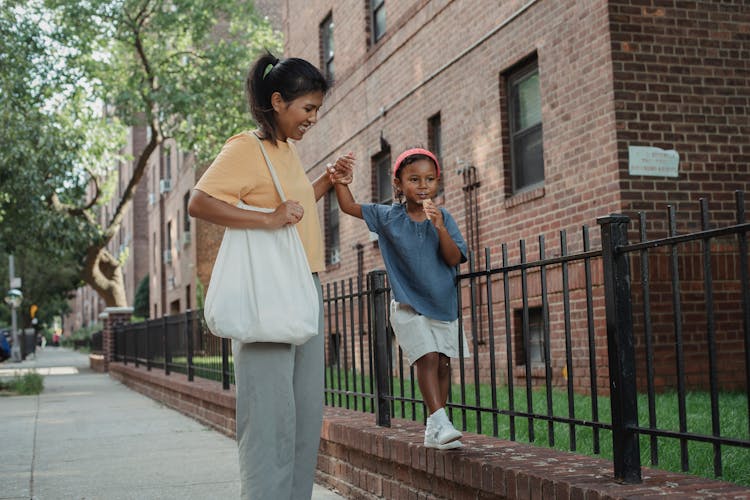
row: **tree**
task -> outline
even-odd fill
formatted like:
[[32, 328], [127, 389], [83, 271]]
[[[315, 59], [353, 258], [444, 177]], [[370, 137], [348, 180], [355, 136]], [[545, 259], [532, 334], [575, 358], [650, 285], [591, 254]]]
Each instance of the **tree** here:
[[76, 165], [82, 157], [88, 141], [94, 147], [96, 133], [82, 124], [88, 117], [76, 111], [80, 96], [73, 93], [61, 98], [63, 94], [58, 85], [65, 73], [56, 69], [41, 24], [33, 13], [24, 11], [21, 1], [0, 3], [0, 100], [0, 233], [0, 274], [3, 284], [8, 283], [7, 254], [16, 255], [16, 274], [23, 278], [24, 303], [19, 310], [21, 325], [29, 324], [28, 306], [33, 303], [39, 306], [38, 317], [42, 323], [65, 310], [69, 291], [80, 285], [81, 253], [95, 233], [87, 224], [50, 208], [51, 192], [64, 204], [84, 196], [86, 183], [77, 172]]
[[[42, 6], [32, 3], [12, 13], [43, 27], [46, 45], [36, 49], [54, 60], [55, 72], [35, 77], [50, 82], [55, 92], [45, 94], [46, 106], [59, 101], [53, 121], [60, 125], [49, 140], [65, 143], [71, 157], [56, 164], [52, 172], [46, 172], [46, 191], [37, 198], [46, 209], [40, 223], [61, 224], [72, 248], [81, 248], [81, 278], [103, 298], [107, 306], [127, 306], [120, 261], [107, 250], [107, 244], [118, 231], [149, 161], [165, 140], [174, 138], [182, 150], [193, 151], [200, 162], [214, 156], [225, 137], [248, 127], [250, 119], [245, 106], [243, 87], [244, 74], [257, 53], [266, 48], [279, 51], [280, 35], [255, 13], [251, 2], [240, 0], [46, 0]], [[107, 222], [100, 226], [97, 221], [98, 207], [106, 198], [106, 169], [113, 167], [122, 145], [123, 127], [147, 127], [149, 140], [141, 151], [133, 153], [133, 173]], [[20, 159], [20, 167], [38, 174], [46, 168], [36, 164], [29, 167]], [[23, 209], [18, 207], [18, 213], [8, 214], [18, 221], [24, 218]], [[24, 186], [14, 179], [13, 185]]]

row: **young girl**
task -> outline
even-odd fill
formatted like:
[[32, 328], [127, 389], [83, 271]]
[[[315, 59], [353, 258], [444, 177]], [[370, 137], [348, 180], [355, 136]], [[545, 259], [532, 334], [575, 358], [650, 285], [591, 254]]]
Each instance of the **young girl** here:
[[[299, 499], [311, 497], [322, 422], [323, 396], [323, 306], [317, 272], [324, 269], [323, 241], [315, 203], [336, 182], [348, 182], [352, 179], [324, 174], [311, 183], [307, 177], [291, 141], [299, 141], [315, 122], [329, 84], [316, 68], [305, 60], [294, 58], [280, 60], [266, 53], [251, 68], [246, 83], [250, 109], [260, 130], [239, 134], [229, 139], [219, 154], [197, 183], [189, 204], [189, 215], [226, 227], [275, 229], [288, 224], [296, 225], [319, 291], [319, 334], [300, 346], [277, 343], [232, 343], [236, 385], [236, 415], [242, 499]], [[260, 147], [259, 138], [267, 151], [288, 200], [282, 204]], [[240, 200], [247, 204], [274, 209], [271, 213], [244, 210], [236, 206]]]
[[[389, 278], [393, 296], [390, 321], [400, 346], [411, 364], [416, 365], [418, 383], [429, 412], [424, 441], [426, 447], [449, 449], [461, 447], [459, 439], [462, 435], [451, 423], [445, 411], [450, 383], [450, 357], [459, 357], [458, 315], [455, 266], [466, 260], [466, 245], [455, 221], [445, 208], [438, 208], [432, 200], [437, 194], [440, 168], [436, 157], [428, 150], [417, 148], [407, 150], [398, 157], [393, 168], [393, 183], [399, 202], [392, 205], [356, 203], [347, 185], [337, 183], [335, 188], [341, 210], [350, 215], [364, 219], [370, 230], [378, 234], [380, 248]], [[335, 165], [328, 168], [331, 173], [350, 174], [355, 161], [351, 154], [338, 159]], [[468, 345], [462, 337], [463, 353], [468, 356]]]

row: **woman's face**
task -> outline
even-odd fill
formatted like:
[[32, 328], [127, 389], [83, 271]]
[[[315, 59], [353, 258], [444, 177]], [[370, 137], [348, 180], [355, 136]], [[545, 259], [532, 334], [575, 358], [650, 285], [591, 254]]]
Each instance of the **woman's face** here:
[[290, 101], [284, 101], [278, 93], [274, 93], [272, 97], [272, 104], [274, 108], [276, 119], [277, 131], [279, 140], [284, 141], [291, 139], [298, 141], [302, 139], [307, 130], [317, 121], [317, 113], [322, 104], [324, 95], [322, 91], [313, 91]]
[[394, 184], [403, 194], [407, 202], [413, 204], [420, 204], [426, 199], [431, 199], [436, 196], [438, 188], [438, 178], [436, 166], [430, 159], [420, 159], [401, 168], [398, 178], [394, 179]]

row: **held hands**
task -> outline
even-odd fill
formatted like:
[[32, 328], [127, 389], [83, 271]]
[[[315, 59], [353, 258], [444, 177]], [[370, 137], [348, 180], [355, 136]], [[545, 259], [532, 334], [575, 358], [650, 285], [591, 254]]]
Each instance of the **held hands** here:
[[332, 184], [338, 184], [347, 185], [351, 183], [353, 179], [353, 171], [355, 163], [355, 159], [353, 153], [350, 152], [345, 155], [338, 157], [335, 164], [327, 163], [326, 168], [327, 172]]
[[434, 202], [434, 201], [428, 198], [423, 200], [422, 204], [424, 212], [427, 217], [438, 230], [444, 229], [444, 222], [442, 213]]
[[297, 224], [302, 218], [304, 214], [304, 210], [302, 206], [299, 202], [292, 200], [287, 200], [277, 207], [275, 211], [270, 214], [271, 218], [271, 228], [280, 228], [288, 224]]

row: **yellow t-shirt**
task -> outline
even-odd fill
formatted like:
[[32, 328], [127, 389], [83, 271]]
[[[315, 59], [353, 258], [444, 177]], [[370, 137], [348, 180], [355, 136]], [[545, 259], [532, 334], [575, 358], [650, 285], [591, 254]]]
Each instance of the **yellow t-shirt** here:
[[[281, 199], [277, 192], [257, 140], [249, 132], [236, 135], [227, 140], [221, 151], [197, 183], [195, 188], [211, 196], [234, 206], [241, 200], [248, 205], [274, 209], [281, 204]], [[317, 211], [314, 189], [303, 168], [295, 148], [291, 143], [278, 141], [275, 147], [265, 140], [264, 145], [278, 177], [287, 199], [297, 201], [303, 206], [304, 216], [296, 226], [298, 230], [312, 272], [324, 271], [324, 250], [321, 229]]]

